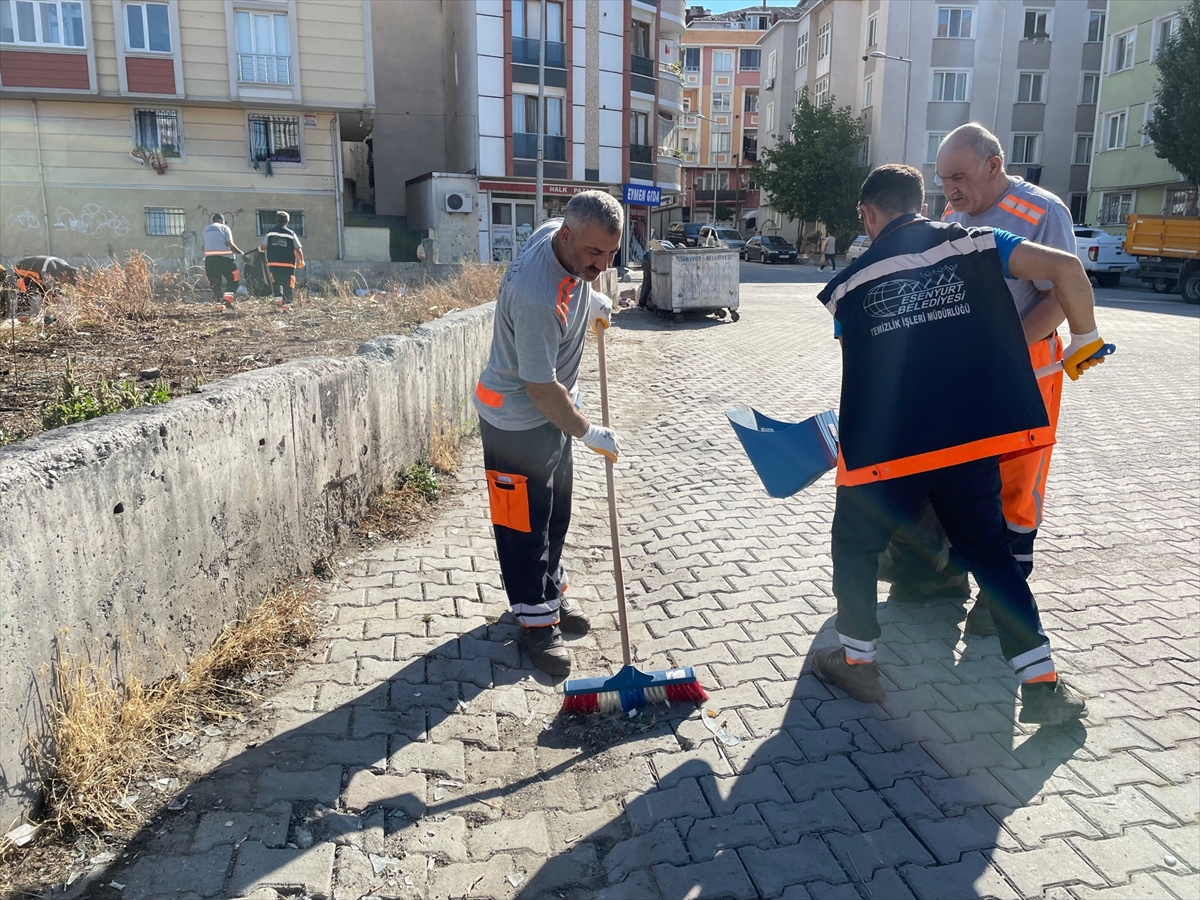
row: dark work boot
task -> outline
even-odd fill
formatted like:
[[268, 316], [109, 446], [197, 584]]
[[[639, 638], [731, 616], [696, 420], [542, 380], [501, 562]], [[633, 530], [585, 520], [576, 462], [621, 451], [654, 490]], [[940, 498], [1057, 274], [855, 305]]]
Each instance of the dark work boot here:
[[815, 652], [812, 658], [813, 672], [821, 681], [838, 686], [853, 698], [865, 703], [880, 702], [885, 698], [885, 692], [880, 681], [878, 666], [874, 663], [863, 663], [852, 665], [847, 662], [843, 648], [839, 646]]
[[573, 601], [563, 597], [560, 602], [559, 613], [560, 617], [559, 628], [563, 633], [573, 635], [586, 635], [590, 629], [590, 620]]
[[572, 663], [572, 655], [565, 645], [558, 625], [530, 628], [522, 626], [520, 630], [520, 643], [526, 648], [535, 667], [555, 677], [570, 675]]
[[1086, 701], [1074, 692], [1060, 678], [1053, 682], [1025, 683], [1021, 685], [1022, 706], [1019, 718], [1020, 723], [1045, 725], [1049, 726], [1067, 724], [1087, 715]]

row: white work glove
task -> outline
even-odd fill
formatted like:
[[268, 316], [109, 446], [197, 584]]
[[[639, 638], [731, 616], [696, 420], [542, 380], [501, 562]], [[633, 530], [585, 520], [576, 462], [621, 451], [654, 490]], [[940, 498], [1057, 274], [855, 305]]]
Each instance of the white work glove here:
[[587, 431], [581, 438], [582, 442], [590, 449], [603, 456], [611, 462], [616, 462], [619, 454], [619, 444], [615, 432], [610, 428], [602, 426], [590, 425]]
[[1080, 335], [1071, 332], [1070, 342], [1064, 352], [1063, 359], [1063, 369], [1071, 380], [1078, 380], [1081, 374], [1091, 368], [1103, 363], [1105, 357], [1089, 358], [1104, 346], [1104, 342], [1100, 337], [1097, 329], [1086, 334]]
[[588, 315], [589, 319], [589, 327], [598, 334], [600, 328], [607, 328], [611, 325], [612, 300], [602, 293], [593, 289], [590, 293], [591, 298]]

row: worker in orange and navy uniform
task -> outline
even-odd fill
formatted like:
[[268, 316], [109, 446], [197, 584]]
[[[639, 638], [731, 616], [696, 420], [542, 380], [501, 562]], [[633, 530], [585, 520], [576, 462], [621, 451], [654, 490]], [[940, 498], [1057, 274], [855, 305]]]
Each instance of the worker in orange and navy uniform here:
[[290, 311], [294, 295], [296, 268], [304, 268], [304, 257], [299, 238], [289, 226], [290, 216], [287, 211], [278, 211], [276, 215], [276, 227], [265, 236], [260, 248], [265, 253], [274, 293], [281, 308], [286, 311]]
[[[1076, 249], [1071, 213], [1057, 196], [1006, 172], [1003, 150], [997, 137], [976, 123], [958, 127], [945, 138], [938, 151], [936, 171], [949, 205], [941, 219], [970, 227], [986, 226], [1003, 229], [1039, 244], [1074, 254]], [[1005, 517], [1010, 533], [1013, 554], [1028, 577], [1032, 573], [1034, 544], [1042, 519], [1052, 445], [1033, 452], [1015, 453], [1000, 460]], [[1061, 360], [1063, 346], [1056, 329], [1065, 319], [1049, 281], [1011, 278], [1006, 281], [1028, 340], [1031, 365], [1035, 371]], [[988, 635], [997, 633], [986, 595], [982, 590], [966, 618], [964, 630], [969, 634]], [[1054, 433], [1059, 419], [1063, 375], [1058, 372], [1039, 378], [1039, 386]], [[970, 593], [965, 577], [951, 566], [950, 571], [933, 577], [942, 583], [936, 593], [964, 596]], [[914, 548], [899, 540], [890, 550], [894, 562], [907, 554], [929, 559], [931, 549]], [[923, 599], [922, 591], [906, 590], [909, 585], [894, 583], [891, 594], [899, 599]], [[918, 534], [917, 544], [942, 538], [933, 519], [934, 534]], [[920, 571], [920, 566], [899, 564], [900, 571]]]
[[613, 429], [592, 423], [579, 409], [576, 382], [588, 330], [609, 327], [612, 301], [590, 284], [611, 265], [624, 232], [621, 205], [606, 192], [591, 190], [574, 195], [561, 218], [545, 222], [533, 234], [505, 274], [499, 290], [489, 360], [479, 379], [474, 400], [480, 423], [492, 525], [503, 583], [524, 646], [534, 666], [553, 676], [569, 675], [573, 658], [561, 635], [587, 633], [591, 622], [581, 608], [566, 597], [568, 581], [561, 557], [571, 516], [573, 481], [572, 437], [615, 463], [620, 450]]
[[1000, 458], [1005, 454], [1050, 445], [1054, 437], [1029, 359], [1021, 323], [1004, 283], [1007, 277], [1050, 280], [1073, 331], [1062, 365], [1072, 380], [1092, 366], [1104, 346], [1096, 330], [1090, 281], [1076, 257], [997, 229], [970, 229], [921, 217], [925, 189], [920, 171], [908, 166], [888, 165], [871, 171], [860, 191], [859, 213], [872, 244], [859, 261], [829, 282], [819, 295], [840, 325], [843, 361], [837, 494], [832, 533], [833, 588], [840, 645], [813, 655], [814, 674], [864, 702], [879, 702], [885, 697], [875, 658], [879, 634], [876, 594], [879, 555], [896, 532], [913, 521], [927, 501], [932, 504], [962, 562], [992, 599], [1001, 649], [1021, 680], [1021, 723], [1062, 724], [1086, 715], [1086, 704], [1058, 678], [1048, 641], [1023, 570], [1011, 554], [1001, 500]]
[[244, 255], [234, 242], [231, 229], [226, 224], [222, 214], [217, 213], [212, 216], [212, 222], [203, 229], [202, 234], [206, 275], [212, 289], [214, 299], [220, 301], [224, 298], [227, 305], [232, 303], [239, 281], [239, 274], [234, 254]]

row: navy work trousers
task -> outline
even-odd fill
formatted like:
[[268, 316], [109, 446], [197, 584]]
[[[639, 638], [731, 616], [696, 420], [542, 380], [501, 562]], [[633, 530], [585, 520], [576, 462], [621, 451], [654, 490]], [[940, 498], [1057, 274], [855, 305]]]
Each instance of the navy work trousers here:
[[1048, 643], [1042, 629], [1036, 603], [1026, 581], [1026, 574], [1011, 552], [1009, 531], [1001, 508], [1001, 483], [997, 456], [940, 469], [863, 485], [838, 487], [832, 533], [833, 587], [838, 607], [837, 632], [862, 641], [873, 641], [880, 636], [877, 614], [877, 559], [895, 533], [916, 520], [927, 497], [950, 538], [955, 558], [975, 576], [982, 592], [988, 594], [1004, 657], [1010, 660]]
[[561, 563], [562, 550], [570, 522], [573, 481], [572, 438], [550, 423], [523, 431], [505, 431], [481, 420], [481, 433], [492, 523], [504, 585], [514, 616], [527, 628], [557, 624], [562, 596], [568, 581]]

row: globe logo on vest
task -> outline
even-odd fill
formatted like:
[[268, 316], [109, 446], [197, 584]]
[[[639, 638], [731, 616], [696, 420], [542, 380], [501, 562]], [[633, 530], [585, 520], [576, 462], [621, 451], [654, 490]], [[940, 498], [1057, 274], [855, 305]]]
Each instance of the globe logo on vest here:
[[918, 279], [893, 279], [880, 283], [869, 290], [864, 301], [864, 310], [873, 318], [891, 318], [898, 315], [933, 309], [962, 301], [965, 297], [965, 284], [956, 274], [957, 265], [946, 265], [933, 270]]

